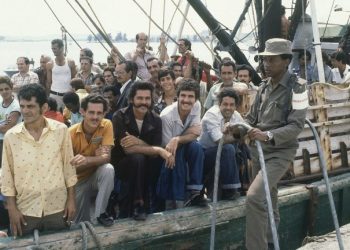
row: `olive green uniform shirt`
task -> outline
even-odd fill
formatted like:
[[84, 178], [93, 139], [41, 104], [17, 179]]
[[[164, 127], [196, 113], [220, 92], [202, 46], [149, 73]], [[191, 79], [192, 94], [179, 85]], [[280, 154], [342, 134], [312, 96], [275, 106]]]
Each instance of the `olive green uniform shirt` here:
[[[297, 109], [293, 109], [292, 104], [294, 100], [293, 95], [299, 95], [307, 91], [305, 82], [300, 79], [298, 79], [287, 71], [284, 75], [279, 83], [273, 88], [270, 78], [267, 82], [263, 82], [259, 88], [256, 98], [247, 116], [246, 121], [252, 126], [258, 128], [263, 131], [269, 131], [273, 133], [273, 140], [261, 143], [265, 160], [270, 159], [275, 157], [293, 161], [298, 145], [297, 137], [303, 129], [306, 115], [307, 108]], [[251, 148], [253, 154], [257, 153], [255, 144]]]

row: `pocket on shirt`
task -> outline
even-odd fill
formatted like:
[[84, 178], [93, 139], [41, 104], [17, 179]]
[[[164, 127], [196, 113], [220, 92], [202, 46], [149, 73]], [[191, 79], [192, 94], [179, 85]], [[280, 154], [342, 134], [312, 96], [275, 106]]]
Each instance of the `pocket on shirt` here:
[[269, 120], [269, 122], [274, 123], [279, 123], [283, 121], [284, 119], [283, 110], [283, 106], [281, 103], [277, 102], [273, 102], [271, 103], [270, 103], [265, 112], [265, 116], [266, 120]]

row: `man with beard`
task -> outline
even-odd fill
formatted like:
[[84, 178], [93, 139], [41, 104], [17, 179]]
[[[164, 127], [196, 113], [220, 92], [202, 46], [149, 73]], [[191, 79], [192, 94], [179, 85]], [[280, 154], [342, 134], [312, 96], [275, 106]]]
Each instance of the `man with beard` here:
[[149, 58], [154, 57], [154, 54], [150, 51], [146, 49], [147, 44], [148, 40], [148, 36], [145, 33], [141, 32], [136, 35], [136, 41], [137, 45], [136, 49], [126, 54], [125, 57], [126, 60], [130, 60], [136, 63], [138, 67], [137, 74], [138, 77], [142, 80], [149, 80], [151, 76], [147, 69], [147, 63], [146, 63]]
[[74, 153], [75, 157], [71, 160], [71, 164], [76, 168], [78, 178], [78, 182], [76, 186], [76, 194], [77, 214], [75, 218], [75, 222], [87, 221], [91, 220], [90, 214], [91, 200], [97, 192], [95, 200], [94, 218], [101, 224], [105, 226], [111, 226], [114, 222], [106, 212], [109, 198], [114, 186], [114, 169], [110, 163], [110, 155], [111, 149], [114, 145], [113, 138], [113, 129], [111, 121], [103, 118], [109, 106], [107, 102], [101, 95], [95, 94], [91, 94], [82, 100], [81, 105], [81, 112], [84, 118], [83, 121], [73, 126], [69, 129], [71, 135]]
[[[288, 72], [288, 66], [292, 58], [292, 45], [290, 41], [278, 38], [273, 38], [266, 41], [265, 51], [259, 54], [263, 56], [263, 63], [268, 79], [262, 82], [254, 102], [247, 116], [246, 121], [253, 127], [248, 134], [251, 140], [260, 140], [265, 162], [268, 181], [269, 185], [276, 224], [278, 227], [279, 221], [279, 215], [277, 202], [278, 198], [278, 193], [277, 184], [284, 174], [294, 159], [298, 145], [297, 137], [303, 129], [308, 105], [308, 96], [306, 88], [306, 81], [302, 79], [297, 79], [296, 76]], [[260, 249], [264, 250], [268, 249], [268, 244], [273, 245], [272, 236], [268, 221], [268, 213], [266, 203], [266, 197], [264, 189], [264, 183], [261, 171], [257, 148], [254, 142], [250, 142], [250, 147], [253, 159], [252, 174], [253, 181], [248, 189], [246, 201], [246, 246], [248, 250]]]
[[232, 135], [222, 133], [226, 125], [231, 125], [239, 122], [243, 122], [243, 118], [241, 116], [236, 110], [236, 108], [239, 104], [239, 95], [231, 88], [223, 88], [219, 93], [217, 97], [218, 99], [218, 105], [215, 105], [208, 110], [202, 119], [202, 131], [199, 142], [204, 149], [204, 177], [208, 188], [212, 187], [215, 171], [214, 167], [218, 148], [218, 144], [221, 138], [224, 137], [224, 144], [222, 148], [220, 163], [220, 181], [222, 190], [222, 194], [221, 198], [225, 200], [232, 200], [240, 196], [237, 189], [241, 187], [239, 176], [239, 171], [236, 160], [236, 147], [235, 143], [238, 142]]
[[[201, 107], [199, 101], [199, 86], [197, 82], [191, 79], [183, 79], [180, 83], [177, 93], [178, 101], [165, 108], [160, 115], [162, 122], [162, 144], [168, 152], [170, 152], [175, 159], [175, 165], [173, 168], [165, 163], [162, 167], [159, 183], [159, 187], [158, 192], [161, 198], [166, 200], [168, 209], [179, 207], [186, 205], [191, 205], [206, 206], [207, 202], [200, 193], [203, 187], [202, 181], [204, 156], [202, 148], [197, 139], [201, 132], [200, 117]], [[190, 194], [187, 204], [184, 204], [186, 193], [186, 188]], [[187, 167], [190, 179], [186, 184], [187, 176]]]
[[153, 101], [153, 87], [151, 83], [145, 82], [136, 82], [132, 87], [130, 91], [129, 98], [130, 105], [126, 108], [117, 111], [113, 118], [113, 124], [115, 135], [115, 143], [116, 147], [112, 149], [112, 162], [115, 167], [118, 178], [123, 182], [127, 183], [127, 190], [125, 190], [125, 185], [122, 185], [121, 196], [121, 217], [126, 217], [130, 216], [130, 211], [133, 211], [131, 215], [136, 220], [146, 220], [147, 196], [149, 186], [155, 186], [158, 175], [153, 156], [159, 156], [163, 158], [167, 167], [173, 168], [175, 158], [171, 153], [160, 147], [162, 138], [162, 125], [161, 120], [157, 114], [152, 111]]
[[58, 105], [58, 110], [64, 107], [63, 99], [63, 95], [67, 92], [72, 90], [70, 83], [71, 79], [76, 75], [76, 69], [75, 62], [70, 59], [66, 59], [64, 52], [64, 47], [62, 39], [55, 39], [51, 41], [51, 49], [55, 56], [55, 59], [47, 63], [47, 80], [46, 87], [48, 94], [56, 100]]

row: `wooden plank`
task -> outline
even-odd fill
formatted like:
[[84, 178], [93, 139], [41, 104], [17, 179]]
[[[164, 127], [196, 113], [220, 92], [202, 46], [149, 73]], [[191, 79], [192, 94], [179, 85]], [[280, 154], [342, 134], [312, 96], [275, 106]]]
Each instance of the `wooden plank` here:
[[317, 147], [315, 140], [308, 140], [306, 141], [300, 141], [299, 144], [299, 148], [297, 150], [296, 157], [302, 156], [302, 150], [305, 149], [309, 152], [309, 154], [318, 154]]
[[[296, 177], [304, 175], [304, 167], [303, 160], [301, 159], [297, 159], [299, 160], [294, 160], [293, 165], [294, 172]], [[311, 174], [318, 173], [320, 172], [320, 167], [319, 158], [317, 157], [311, 157], [310, 160], [310, 164]]]
[[350, 100], [350, 96], [349, 89], [340, 89], [333, 87], [331, 86], [333, 85], [328, 85], [323, 89], [324, 91], [324, 96], [326, 103], [339, 102], [349, 101]]
[[350, 148], [350, 134], [346, 135], [336, 136], [334, 136], [330, 138], [331, 142], [331, 147], [332, 151], [336, 150], [340, 150], [340, 143], [343, 142], [345, 143], [348, 148]]
[[329, 126], [329, 132], [331, 135], [337, 133], [350, 133], [350, 121], [345, 123], [339, 124], [335, 124], [331, 126]]
[[350, 108], [349, 106], [345, 106], [345, 107], [330, 108], [326, 109], [327, 115], [328, 120], [333, 120], [337, 118], [341, 119], [348, 118], [349, 118], [350, 114]]

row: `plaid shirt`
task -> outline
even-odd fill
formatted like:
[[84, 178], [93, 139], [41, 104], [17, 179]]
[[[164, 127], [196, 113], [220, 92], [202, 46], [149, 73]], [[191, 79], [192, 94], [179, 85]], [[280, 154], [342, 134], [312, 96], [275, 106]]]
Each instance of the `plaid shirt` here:
[[39, 84], [39, 79], [37, 74], [33, 72], [29, 71], [23, 75], [19, 73], [14, 74], [11, 78], [12, 83], [13, 81], [14, 86], [21, 86], [32, 83], [36, 83]]

